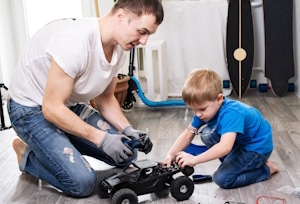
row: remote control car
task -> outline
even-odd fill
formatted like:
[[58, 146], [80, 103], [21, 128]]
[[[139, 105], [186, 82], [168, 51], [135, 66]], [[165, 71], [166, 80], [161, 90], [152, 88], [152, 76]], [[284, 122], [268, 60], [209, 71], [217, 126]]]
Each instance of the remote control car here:
[[124, 143], [132, 150], [136, 148], [140, 151], [146, 153], [144, 154], [148, 154], [152, 149], [153, 145], [149, 137], [148, 133], [144, 134], [139, 134], [139, 138], [137, 140], [135, 137], [131, 136], [129, 136], [130, 140], [125, 140]]
[[[158, 193], [163, 190], [170, 188], [171, 195], [178, 201], [188, 200], [193, 193], [194, 189], [194, 182], [188, 177], [194, 173], [193, 167], [189, 167], [181, 168], [178, 165], [174, 164], [169, 168], [166, 167], [157, 162], [148, 159], [144, 159], [133, 162], [126, 168], [121, 172], [115, 174], [101, 181], [98, 185], [98, 191], [100, 198], [111, 198], [113, 204], [120, 204], [124, 203], [129, 204], [138, 204], [138, 196], [150, 193]], [[175, 173], [176, 174], [181, 172], [182, 174], [175, 177]]]

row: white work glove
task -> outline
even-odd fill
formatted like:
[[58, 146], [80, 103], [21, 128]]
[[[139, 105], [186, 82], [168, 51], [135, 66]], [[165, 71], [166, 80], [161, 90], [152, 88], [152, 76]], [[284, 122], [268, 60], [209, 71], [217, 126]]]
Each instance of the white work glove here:
[[126, 140], [132, 140], [126, 136], [122, 134], [111, 134], [107, 132], [102, 142], [99, 147], [100, 148], [117, 163], [120, 163], [129, 158], [127, 157], [133, 155], [133, 152], [122, 142]]
[[123, 130], [123, 134], [124, 134], [129, 137], [132, 137], [130, 136], [137, 138], [135, 139], [139, 139], [140, 135], [147, 134], [147, 132], [138, 130], [136, 130], [130, 125], [128, 126]]

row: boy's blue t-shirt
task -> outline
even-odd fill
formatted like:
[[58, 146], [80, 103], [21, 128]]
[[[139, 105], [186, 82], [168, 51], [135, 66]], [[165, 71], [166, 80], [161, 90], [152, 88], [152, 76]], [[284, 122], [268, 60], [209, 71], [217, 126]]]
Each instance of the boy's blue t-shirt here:
[[254, 151], [260, 154], [268, 153], [272, 151], [273, 149], [272, 131], [271, 126], [268, 121], [264, 118], [258, 110], [248, 105], [236, 100], [232, 100], [225, 97], [223, 103], [219, 111], [214, 118], [207, 122], [201, 121], [195, 114], [194, 116], [191, 125], [197, 129], [199, 129], [202, 125], [206, 124], [211, 128], [215, 129], [215, 132], [221, 136], [226, 133], [231, 132], [236, 132], [237, 134], [235, 143], [239, 145], [243, 146], [246, 151]]

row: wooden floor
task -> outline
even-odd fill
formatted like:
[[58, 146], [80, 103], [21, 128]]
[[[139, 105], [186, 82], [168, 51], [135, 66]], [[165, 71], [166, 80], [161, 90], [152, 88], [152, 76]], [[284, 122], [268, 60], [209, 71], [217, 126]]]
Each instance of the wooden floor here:
[[[279, 204], [283, 202], [274, 198], [265, 198], [272, 197], [284, 198], [286, 204], [295, 204], [300, 203], [300, 196], [295, 195], [296, 190], [300, 195], [300, 99], [291, 92], [282, 98], [275, 97], [270, 91], [267, 93], [259, 93], [255, 90], [249, 90], [246, 95], [241, 101], [254, 106], [262, 112], [265, 117], [269, 120], [273, 127], [273, 133], [275, 146], [275, 150], [271, 156], [271, 160], [279, 167], [280, 172], [272, 176], [269, 180], [233, 190], [226, 190], [219, 188], [216, 184], [212, 182], [201, 184], [195, 184], [195, 189], [193, 194], [189, 200], [178, 203], [195, 204], [222, 204], [227, 201], [238, 202], [249, 204]], [[82, 199], [76, 199], [68, 197], [46, 183], [36, 179], [29, 175], [21, 173], [18, 169], [16, 157], [10, 143], [16, 135], [12, 129], [0, 131], [1, 142], [0, 143], [0, 182], [0, 203], [26, 203], [34, 204], [38, 203], [57, 204], [110, 203], [110, 199], [100, 199], [97, 195], [96, 190], [90, 197]], [[146, 158], [159, 161], [164, 159], [166, 152], [170, 147], [175, 139], [182, 131], [185, 127], [184, 119], [185, 107], [159, 108], [151, 108], [147, 107], [139, 108], [136, 107], [130, 112], [125, 113], [129, 120], [135, 128], [143, 130], [149, 129], [150, 137], [154, 145], [153, 150], [147, 155], [140, 153], [139, 159]], [[155, 195], [150, 194], [139, 197], [139, 203], [177, 203], [173, 198], [171, 195], [161, 198], [154, 197]], [[216, 160], [195, 167], [195, 173], [200, 174], [211, 174], [218, 166], [220, 162]], [[111, 170], [118, 171], [98, 161], [90, 159], [92, 165], [97, 171], [100, 177]], [[201, 144], [200, 138], [195, 138], [194, 143]], [[9, 122], [6, 115], [6, 124], [9, 125]], [[260, 198], [257, 203], [256, 201], [260, 196], [267, 196]], [[230, 98], [236, 98], [234, 95]]]

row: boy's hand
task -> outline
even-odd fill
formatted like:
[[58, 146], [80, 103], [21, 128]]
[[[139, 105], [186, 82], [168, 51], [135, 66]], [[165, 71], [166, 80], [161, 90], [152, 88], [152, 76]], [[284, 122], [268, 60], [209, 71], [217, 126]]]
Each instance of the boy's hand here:
[[194, 161], [195, 157], [192, 155], [183, 151], [182, 151], [178, 153], [177, 152], [175, 162], [182, 168], [186, 167], [184, 166], [188, 166], [192, 167], [196, 165], [196, 163]]
[[174, 161], [172, 156], [169, 154], [168, 153], [163, 163], [165, 165], [166, 165], [167, 168], [169, 168]]

